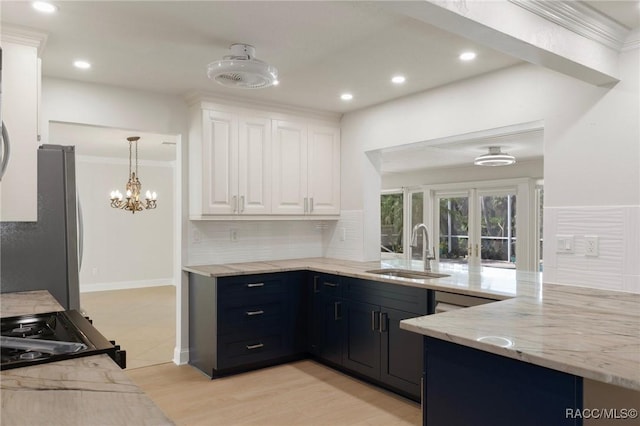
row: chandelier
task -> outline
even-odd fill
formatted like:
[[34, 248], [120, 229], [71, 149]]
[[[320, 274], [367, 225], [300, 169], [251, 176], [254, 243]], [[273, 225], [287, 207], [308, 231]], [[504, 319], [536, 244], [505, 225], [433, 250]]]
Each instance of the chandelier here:
[[[129, 179], [126, 185], [126, 198], [124, 198], [122, 193], [118, 190], [111, 191], [110, 198], [110, 203], [111, 207], [129, 211], [133, 213], [147, 209], [155, 209], [157, 205], [157, 196], [156, 192], [146, 191], [144, 202], [140, 200], [141, 188], [141, 183], [138, 176], [138, 147], [137, 143], [140, 137], [136, 136], [126, 138], [129, 142]], [[135, 171], [132, 170], [132, 146], [135, 145]]]

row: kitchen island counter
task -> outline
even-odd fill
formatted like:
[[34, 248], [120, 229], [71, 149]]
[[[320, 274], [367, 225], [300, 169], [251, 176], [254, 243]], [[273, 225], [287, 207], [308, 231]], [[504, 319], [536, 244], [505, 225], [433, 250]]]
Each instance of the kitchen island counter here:
[[213, 277], [304, 270], [340, 275], [494, 299], [500, 301], [479, 306], [405, 320], [401, 322], [401, 328], [410, 331], [536, 365], [636, 391], [640, 390], [640, 295], [622, 292], [542, 283], [541, 274], [489, 268], [474, 271], [456, 266], [441, 265], [434, 270], [451, 276], [423, 280], [399, 278], [373, 274], [365, 271], [382, 268], [403, 266], [384, 262], [362, 262], [324, 258], [290, 260], [186, 267], [185, 271]]
[[[0, 373], [1, 406], [0, 425], [63, 425], [67, 426], [114, 425], [169, 425], [173, 424], [141, 389], [137, 387], [121, 369], [106, 355], [102, 354], [19, 368], [4, 370]], [[5, 293], [0, 297], [2, 305], [2, 318], [25, 314], [59, 311], [64, 310], [47, 291], [36, 291], [35, 292]]]

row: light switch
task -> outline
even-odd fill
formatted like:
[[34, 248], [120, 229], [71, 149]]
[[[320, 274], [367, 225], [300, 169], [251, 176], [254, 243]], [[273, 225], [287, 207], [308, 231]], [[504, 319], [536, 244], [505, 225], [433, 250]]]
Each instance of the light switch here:
[[556, 238], [557, 245], [556, 252], [559, 253], [574, 253], [574, 235], [557, 235]]

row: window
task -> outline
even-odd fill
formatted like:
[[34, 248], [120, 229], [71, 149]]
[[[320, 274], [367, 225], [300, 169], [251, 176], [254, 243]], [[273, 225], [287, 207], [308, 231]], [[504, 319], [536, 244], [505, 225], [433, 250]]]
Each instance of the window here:
[[[411, 209], [410, 213], [411, 227], [408, 231], [411, 232], [414, 226], [421, 223], [425, 223], [424, 214], [424, 194], [421, 190], [420, 192], [414, 192], [410, 193], [411, 201]], [[423, 247], [423, 241], [422, 237], [417, 239], [417, 244], [415, 247], [411, 247], [411, 255], [412, 259], [421, 259]], [[430, 250], [432, 248], [427, 248]]]
[[480, 244], [481, 262], [483, 266], [498, 267], [515, 268], [516, 254], [516, 194], [509, 194], [507, 195], [484, 195], [479, 197], [480, 205], [481, 242]]
[[403, 236], [404, 197], [402, 192], [396, 192], [392, 193], [386, 193], [381, 195], [381, 253], [387, 253], [402, 254], [404, 245]]
[[441, 262], [456, 263], [467, 263], [469, 240], [469, 196], [454, 196], [442, 195], [438, 197], [439, 213], [439, 257]]

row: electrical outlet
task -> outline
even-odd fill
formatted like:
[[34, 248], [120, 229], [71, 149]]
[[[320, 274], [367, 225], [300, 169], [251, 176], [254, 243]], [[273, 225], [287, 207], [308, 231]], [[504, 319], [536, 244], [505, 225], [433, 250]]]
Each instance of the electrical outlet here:
[[99, 269], [95, 267], [93, 268], [92, 269], [92, 276], [97, 276], [99, 272]]
[[592, 235], [585, 235], [585, 256], [589, 256], [596, 257], [599, 255], [599, 250], [598, 246], [599, 240], [598, 236]]
[[346, 241], [346, 228], [342, 227], [344, 228], [340, 228], [340, 241]]
[[201, 242], [202, 238], [202, 234], [199, 230], [195, 229], [193, 229], [192, 234], [192, 239], [194, 244], [198, 244]]
[[230, 241], [235, 242], [238, 240], [237, 229], [231, 229], [230, 232]]

